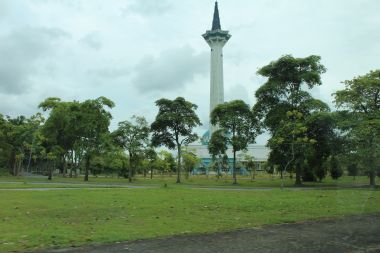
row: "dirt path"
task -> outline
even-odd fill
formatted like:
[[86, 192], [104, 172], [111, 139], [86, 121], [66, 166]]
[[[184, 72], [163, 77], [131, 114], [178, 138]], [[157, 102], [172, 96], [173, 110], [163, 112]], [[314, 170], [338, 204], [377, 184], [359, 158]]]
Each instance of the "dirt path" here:
[[288, 224], [266, 226], [259, 229], [250, 229], [202, 235], [178, 236], [167, 238], [144, 240], [93, 247], [62, 250], [43, 251], [43, 253], [102, 253], [106, 252], [119, 253], [213, 253], [242, 253], [253, 252], [264, 253], [269, 252], [282, 253], [291, 252], [310, 253], [314, 252], [335, 253], [339, 253], [380, 252], [380, 215], [374, 215], [356, 216], [334, 219]]

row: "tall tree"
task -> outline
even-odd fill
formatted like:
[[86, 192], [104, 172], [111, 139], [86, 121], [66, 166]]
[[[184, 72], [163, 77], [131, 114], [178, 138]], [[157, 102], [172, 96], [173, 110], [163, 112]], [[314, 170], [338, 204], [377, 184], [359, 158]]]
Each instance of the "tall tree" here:
[[[226, 138], [227, 144], [232, 146], [233, 158], [233, 183], [237, 185], [236, 172], [236, 152], [243, 150], [247, 148], [248, 144], [254, 143], [256, 137], [260, 132], [258, 123], [254, 117], [250, 109], [248, 104], [241, 100], [234, 100], [223, 104], [219, 104], [211, 113], [211, 124], [215, 125], [219, 125], [224, 131], [224, 135]], [[213, 134], [220, 134], [220, 132], [214, 132]]]
[[51, 147], [58, 146], [61, 148], [56, 150], [61, 150], [61, 153], [55, 152], [54, 156], [50, 157], [56, 157], [60, 162], [60, 170], [64, 177], [66, 174], [66, 166], [69, 154], [74, 153], [75, 144], [79, 135], [79, 126], [81, 126], [80, 106], [81, 104], [77, 101], [67, 102], [57, 98], [51, 97], [40, 103], [39, 107], [46, 111], [51, 111], [42, 129], [42, 133], [46, 138], [46, 144]]
[[334, 154], [337, 155], [340, 153], [341, 147], [341, 141], [335, 130], [336, 130], [336, 122], [335, 118], [333, 114], [329, 112], [322, 112], [320, 113], [314, 113], [306, 119], [307, 135], [309, 139], [315, 140], [315, 144], [310, 146], [309, 145], [309, 149], [306, 153], [307, 161], [310, 166], [313, 177], [315, 177], [321, 182], [326, 176], [327, 171], [326, 164], [330, 155]]
[[124, 121], [119, 123], [119, 127], [113, 134], [117, 143], [127, 151], [129, 155], [129, 167], [128, 178], [129, 182], [132, 182], [132, 179], [135, 173], [137, 163], [138, 163], [139, 154], [143, 152], [145, 147], [148, 145], [148, 139], [150, 131], [149, 125], [144, 117], [133, 116], [131, 121]]
[[[255, 115], [260, 119], [262, 124], [270, 133], [272, 137], [278, 136], [277, 131], [283, 131], [283, 126], [289, 123], [288, 112], [297, 112], [302, 114], [303, 121], [314, 112], [329, 111], [328, 106], [321, 101], [313, 98], [305, 88], [310, 89], [321, 84], [321, 74], [327, 70], [320, 62], [321, 57], [313, 55], [305, 58], [295, 58], [291, 55], [287, 55], [259, 69], [258, 74], [268, 78], [267, 82], [257, 90], [255, 94], [257, 101], [253, 109]], [[296, 185], [301, 183], [300, 158], [298, 164], [289, 162], [293, 159], [291, 146], [296, 142], [295, 138], [291, 141], [283, 142], [284, 145], [278, 145], [282, 150], [277, 150], [272, 147], [271, 156], [277, 158], [283, 157], [289, 160], [286, 163], [296, 167]], [[297, 122], [304, 124], [304, 122]]]
[[153, 179], [154, 167], [156, 161], [158, 157], [158, 156], [154, 148], [150, 146], [149, 146], [145, 149], [144, 154], [145, 152], [145, 156], [148, 162], [148, 167], [150, 170], [150, 178]]
[[82, 154], [85, 159], [85, 176], [84, 180], [88, 181], [89, 170], [91, 159], [100, 152], [105, 143], [106, 137], [108, 133], [108, 129], [112, 116], [104, 107], [112, 108], [114, 104], [112, 101], [104, 97], [99, 98], [82, 102], [73, 101], [69, 102], [62, 101], [58, 98], [48, 98], [38, 106], [45, 111], [50, 110], [50, 114], [43, 128], [43, 134], [47, 137], [44, 145], [46, 149], [45, 153], [49, 160], [57, 158], [62, 165], [62, 172], [65, 173], [65, 166], [69, 152], [78, 154]]
[[151, 124], [151, 130], [153, 134], [152, 139], [152, 144], [155, 146], [165, 146], [170, 149], [174, 149], [177, 148], [177, 183], [181, 183], [181, 150], [183, 145], [187, 145], [192, 142], [193, 142], [199, 138], [193, 131], [194, 128], [201, 125], [201, 123], [195, 111], [198, 106], [190, 102], [181, 97], [179, 97], [174, 100], [162, 99], [156, 101], [159, 111], [154, 122]]
[[77, 122], [79, 130], [78, 131], [79, 136], [78, 136], [77, 140], [84, 151], [85, 157], [85, 176], [84, 181], [88, 181], [89, 172], [91, 159], [97, 154], [98, 154], [104, 149], [104, 145], [107, 144], [106, 139], [109, 133], [109, 127], [112, 116], [110, 112], [105, 109], [108, 108], [114, 108], [114, 103], [109, 99], [104, 97], [100, 97], [92, 100], [87, 100], [80, 104], [80, 120], [81, 121]]
[[183, 157], [183, 166], [185, 170], [186, 174], [186, 178], [189, 178], [189, 174], [190, 175], [192, 170], [201, 163], [201, 160], [192, 152], [188, 150], [183, 150], [182, 159]]
[[376, 185], [375, 179], [379, 169], [378, 165], [380, 161], [380, 69], [369, 73], [363, 76], [359, 76], [351, 80], [344, 81], [345, 89], [338, 91], [334, 94], [336, 106], [340, 109], [341, 115], [339, 125], [341, 129], [346, 135], [351, 144], [351, 148], [350, 153], [354, 152], [359, 161], [369, 175], [371, 187]]

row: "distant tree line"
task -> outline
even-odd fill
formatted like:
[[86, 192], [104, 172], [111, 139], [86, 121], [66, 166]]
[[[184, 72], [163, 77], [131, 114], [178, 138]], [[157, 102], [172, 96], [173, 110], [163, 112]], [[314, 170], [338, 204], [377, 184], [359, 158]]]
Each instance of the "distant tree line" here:
[[[332, 111], [326, 103], [313, 97], [310, 91], [314, 87], [322, 85], [321, 76], [327, 69], [320, 63], [321, 57], [313, 55], [305, 58], [295, 58], [289, 54], [259, 69], [257, 73], [268, 80], [255, 92], [256, 104], [252, 107], [240, 100], [231, 101], [218, 105], [210, 115], [211, 123], [218, 126], [218, 130], [213, 133], [210, 139], [208, 148], [213, 160], [212, 166], [220, 177], [222, 169], [228, 166], [226, 151], [231, 146], [234, 160], [232, 168], [233, 182], [237, 183], [236, 171], [238, 167], [236, 153], [247, 149], [248, 144], [254, 143], [257, 136], [265, 131], [271, 135], [267, 145], [271, 149], [266, 168], [270, 171], [278, 171], [282, 178], [286, 173], [295, 179], [295, 184], [300, 185], [305, 181], [322, 181], [329, 173], [335, 180], [342, 176], [344, 170], [353, 177], [363, 173], [369, 177], [371, 185], [375, 185], [375, 179], [380, 173], [380, 70], [372, 71], [366, 74], [344, 82], [345, 88], [333, 94], [337, 111]], [[81, 102], [77, 101], [62, 101], [58, 98], [48, 98], [39, 104], [39, 108], [48, 113], [46, 120], [40, 112], [28, 118], [23, 116], [13, 118], [0, 114], [0, 173], [8, 173], [15, 176], [25, 173], [44, 173], [50, 180], [56, 170], [65, 177], [76, 177], [79, 173], [84, 175], [84, 180], [88, 181], [89, 173], [123, 177], [132, 181], [135, 175], [139, 173], [152, 178], [155, 173], [176, 173], [177, 183], [181, 183], [181, 173], [188, 177], [192, 170], [200, 164], [200, 159], [185, 147], [199, 138], [193, 129], [202, 125], [196, 113], [197, 106], [181, 97], [172, 100], [162, 99], [155, 102], [159, 110], [153, 123], [149, 124], [144, 117], [134, 115], [131, 119], [119, 123], [117, 129], [111, 132], [109, 128], [112, 116], [109, 111], [115, 104], [108, 98], [100, 97]], [[252, 157], [247, 159], [244, 165], [253, 172], [255, 165]], [[162, 146], [177, 152], [176, 158], [171, 152], [162, 150], [158, 152], [156, 148]]]

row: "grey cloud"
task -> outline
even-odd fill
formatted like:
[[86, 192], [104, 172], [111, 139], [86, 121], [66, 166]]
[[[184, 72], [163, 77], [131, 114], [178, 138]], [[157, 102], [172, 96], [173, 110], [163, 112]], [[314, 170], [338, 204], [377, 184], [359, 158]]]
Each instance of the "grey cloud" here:
[[133, 12], [144, 15], [161, 14], [164, 12], [168, 11], [172, 6], [167, 0], [159, 0], [161, 1], [155, 0], [135, 0], [132, 4], [127, 7], [126, 12]]
[[8, 9], [7, 2], [5, 1], [0, 1], [0, 22], [4, 17], [5, 19], [5, 16], [7, 12], [7, 7]]
[[93, 49], [99, 50], [102, 46], [102, 43], [99, 34], [95, 32], [93, 32], [86, 35], [86, 36], [81, 39], [81, 42], [85, 44], [87, 46]]
[[16, 29], [7, 35], [3, 36], [0, 36], [0, 53], [1, 57], [0, 66], [0, 93], [13, 94], [26, 92], [31, 85], [31, 80], [32, 76], [36, 70], [35, 66], [38, 61], [44, 57], [48, 57], [58, 39], [68, 35], [60, 29], [23, 27], [23, 28]]
[[103, 68], [99, 69], [92, 69], [87, 72], [89, 75], [102, 78], [116, 78], [126, 76], [130, 74], [129, 70], [121, 68]]
[[208, 53], [195, 54], [193, 49], [190, 47], [184, 47], [180, 48], [167, 50], [162, 52], [159, 57], [145, 56], [135, 68], [136, 74], [133, 82], [140, 92], [165, 91], [169, 91], [178, 90], [184, 88], [188, 82], [192, 81], [197, 74], [205, 74], [208, 69]]

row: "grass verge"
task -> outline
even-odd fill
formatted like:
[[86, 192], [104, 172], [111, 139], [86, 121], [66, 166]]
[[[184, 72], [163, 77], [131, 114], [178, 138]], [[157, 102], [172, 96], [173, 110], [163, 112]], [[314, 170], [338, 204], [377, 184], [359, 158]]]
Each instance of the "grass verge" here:
[[169, 186], [168, 188], [150, 189], [80, 189], [68, 191], [0, 191], [0, 252], [21, 251], [50, 248], [75, 246], [122, 241], [190, 233], [205, 233], [260, 226], [266, 224], [272, 224], [346, 215], [380, 212], [380, 190], [314, 190], [302, 191], [280, 190], [252, 191], [220, 191], [173, 188]]

